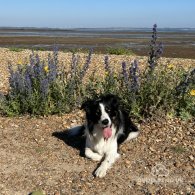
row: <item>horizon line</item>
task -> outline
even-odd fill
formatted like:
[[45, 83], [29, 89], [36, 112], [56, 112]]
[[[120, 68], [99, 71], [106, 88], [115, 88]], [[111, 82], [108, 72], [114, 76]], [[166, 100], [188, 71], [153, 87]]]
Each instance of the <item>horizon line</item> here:
[[[152, 29], [153, 27], [154, 26], [150, 27], [43, 27], [27, 26], [0, 26], [0, 29], [19, 29], [23, 28], [28, 29], [49, 29], [53, 30], [51, 29], [57, 30], [76, 29]], [[158, 29], [195, 29], [195, 27], [159, 27], [157, 26]]]

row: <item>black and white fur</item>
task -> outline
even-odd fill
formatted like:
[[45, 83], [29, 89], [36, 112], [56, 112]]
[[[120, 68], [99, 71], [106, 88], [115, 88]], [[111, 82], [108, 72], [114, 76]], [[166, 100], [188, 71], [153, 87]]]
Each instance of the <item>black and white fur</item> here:
[[[138, 128], [133, 124], [128, 115], [122, 108], [117, 97], [113, 95], [106, 95], [96, 100], [89, 100], [83, 103], [81, 107], [86, 113], [86, 123], [85, 128], [79, 127], [72, 129], [70, 133], [74, 135], [81, 133], [82, 129], [83, 129], [86, 137], [85, 156], [95, 161], [102, 161], [99, 167], [95, 170], [95, 175], [100, 178], [105, 176], [107, 171], [120, 155], [118, 153], [118, 147], [122, 142], [130, 140], [137, 137], [139, 133]], [[112, 131], [112, 135], [106, 140], [104, 139], [103, 134], [103, 128], [110, 127]]]

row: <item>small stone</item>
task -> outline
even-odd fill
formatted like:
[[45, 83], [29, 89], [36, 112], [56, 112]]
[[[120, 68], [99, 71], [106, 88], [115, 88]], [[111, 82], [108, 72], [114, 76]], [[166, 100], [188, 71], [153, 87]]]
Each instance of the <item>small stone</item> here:
[[71, 123], [76, 123], [77, 121], [78, 120], [75, 119], [71, 120]]
[[138, 180], [135, 184], [139, 186], [141, 186], [143, 184], [139, 181]]
[[178, 140], [175, 136], [172, 140], [175, 142], [179, 141]]
[[131, 162], [129, 160], [125, 160], [125, 163], [129, 165]]
[[155, 148], [154, 150], [152, 147], [149, 147], [150, 151], [155, 152]]
[[193, 162], [194, 158], [193, 155], [191, 155], [189, 156], [190, 160], [192, 160]]
[[55, 195], [60, 195], [60, 192], [58, 191], [53, 194]]
[[185, 170], [190, 171], [194, 170], [193, 169], [193, 167], [189, 165], [186, 165], [185, 168]]
[[188, 187], [186, 189], [189, 194], [191, 190], [191, 189], [188, 185]]
[[173, 165], [176, 167], [180, 167], [181, 165], [181, 163], [179, 162], [175, 162]]

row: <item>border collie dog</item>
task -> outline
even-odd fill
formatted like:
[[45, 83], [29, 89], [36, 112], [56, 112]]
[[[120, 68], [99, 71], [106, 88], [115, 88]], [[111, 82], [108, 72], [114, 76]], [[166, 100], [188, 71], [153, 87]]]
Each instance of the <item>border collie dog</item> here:
[[110, 94], [109, 95], [105, 95], [96, 100], [88, 100], [82, 104], [81, 109], [85, 110], [86, 116], [86, 125], [79, 128], [75, 128], [70, 131], [70, 134], [75, 135], [81, 133], [83, 130], [86, 137], [85, 156], [95, 161], [101, 161], [100, 165], [95, 172], [95, 176], [100, 177], [100, 178], [105, 176], [107, 171], [120, 155], [118, 153], [118, 146], [125, 141], [132, 139], [137, 137], [139, 133], [138, 128], [133, 124], [128, 115], [121, 106], [118, 97], [114, 95]]

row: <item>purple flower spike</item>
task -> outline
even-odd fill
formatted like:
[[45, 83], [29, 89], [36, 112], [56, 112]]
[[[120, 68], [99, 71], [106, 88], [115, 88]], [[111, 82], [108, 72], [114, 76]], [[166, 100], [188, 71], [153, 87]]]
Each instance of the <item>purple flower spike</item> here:
[[157, 64], [157, 61], [161, 56], [163, 52], [163, 47], [162, 43], [161, 43], [157, 45], [157, 26], [155, 23], [153, 27], [152, 39], [150, 45], [150, 49], [148, 61], [150, 70], [153, 70]]
[[84, 77], [88, 69], [91, 62], [91, 61], [93, 50], [91, 49], [88, 55], [85, 63], [83, 67], [82, 68], [81, 72], [80, 73], [80, 79], [82, 80]]
[[130, 86], [131, 90], [136, 91], [139, 89], [139, 78], [138, 80], [139, 76], [139, 73], [138, 64], [137, 60], [134, 60], [133, 63], [132, 62], [130, 69], [129, 67], [129, 72], [130, 76], [131, 84]]
[[128, 80], [128, 75], [126, 67], [126, 62], [123, 61], [122, 64], [122, 73], [124, 80], [124, 81], [127, 87], [129, 85]]

